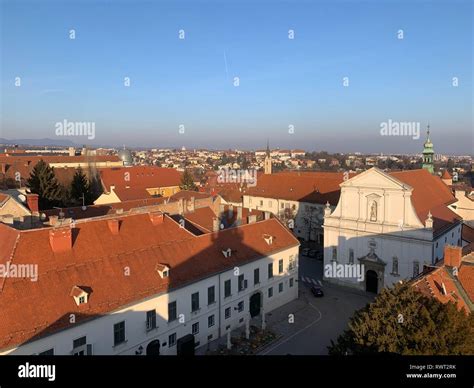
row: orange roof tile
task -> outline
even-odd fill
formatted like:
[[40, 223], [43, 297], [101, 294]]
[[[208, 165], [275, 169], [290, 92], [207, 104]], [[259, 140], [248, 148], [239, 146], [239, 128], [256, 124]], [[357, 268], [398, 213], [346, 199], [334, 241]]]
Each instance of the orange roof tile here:
[[[11, 256], [14, 264], [38, 264], [38, 278], [36, 282], [20, 278], [5, 278], [0, 297], [0, 310], [2, 314], [0, 321], [0, 348], [10, 348], [55, 332], [70, 327], [69, 315], [75, 312], [77, 324], [113, 311], [133, 302], [176, 288], [267, 255], [300, 244], [276, 218], [218, 232], [194, 236], [166, 215], [162, 223], [153, 224], [148, 214], [121, 215], [121, 226], [118, 234], [111, 233], [106, 220], [98, 219], [77, 222], [72, 232], [73, 244], [71, 249], [58, 253], [53, 252], [50, 243], [50, 228], [22, 231], [17, 231], [0, 224], [0, 254], [3, 260]], [[73, 285], [85, 285], [92, 290], [87, 304], [78, 306], [70, 296]], [[157, 263], [170, 266], [169, 278], [163, 279], [155, 271]], [[273, 235], [273, 243], [269, 246], [261, 237], [265, 232]], [[221, 251], [229, 248], [233, 251], [231, 257], [225, 258]], [[125, 276], [124, 267], [130, 267], [130, 276]]]
[[179, 186], [181, 182], [181, 173], [175, 169], [171, 168], [164, 168], [153, 166], [135, 166], [131, 167], [123, 167], [99, 169], [100, 174], [104, 188], [108, 191], [110, 191], [110, 186], [114, 186], [117, 188], [131, 187], [136, 188], [155, 188]]

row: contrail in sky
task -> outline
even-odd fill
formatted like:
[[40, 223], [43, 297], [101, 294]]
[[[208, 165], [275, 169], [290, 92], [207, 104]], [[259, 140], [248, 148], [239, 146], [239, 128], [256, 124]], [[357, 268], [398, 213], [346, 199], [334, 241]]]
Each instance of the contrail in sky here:
[[228, 78], [228, 69], [227, 62], [226, 53], [224, 49], [224, 59], [225, 65], [226, 75]]

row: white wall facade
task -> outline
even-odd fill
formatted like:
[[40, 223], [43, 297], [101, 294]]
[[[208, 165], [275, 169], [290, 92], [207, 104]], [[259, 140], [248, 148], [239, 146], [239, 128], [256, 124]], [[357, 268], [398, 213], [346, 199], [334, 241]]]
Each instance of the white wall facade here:
[[456, 225], [435, 238], [429, 220], [419, 220], [411, 201], [412, 188], [379, 170], [371, 169], [341, 184], [341, 196], [336, 209], [325, 217], [324, 226], [324, 266], [332, 265], [336, 257], [336, 264], [364, 264], [364, 280], [345, 277], [325, 277], [328, 281], [343, 284], [365, 290], [367, 275], [366, 271], [371, 270], [377, 274], [378, 291], [401, 280], [412, 278], [422, 271], [424, 265], [432, 265], [443, 256], [444, 245], [448, 244], [457, 245], [460, 238], [461, 224]]
[[[199, 322], [199, 332], [195, 334], [195, 342], [199, 342], [198, 348], [224, 335], [227, 331], [245, 325], [245, 320], [249, 315], [249, 296], [261, 291], [263, 312], [267, 313], [297, 298], [298, 294], [298, 247], [296, 246], [210, 277], [198, 281], [165, 294], [156, 295], [85, 323], [73, 324], [69, 328], [15, 348], [0, 350], [0, 354], [28, 355], [37, 354], [54, 348], [54, 355], [70, 355], [73, 350], [73, 340], [85, 336], [88, 344], [92, 345], [92, 355], [134, 355], [141, 345], [143, 349], [142, 354], [146, 354], [146, 347], [152, 341], [157, 339], [161, 342], [160, 355], [175, 355], [178, 347], [169, 343], [169, 336], [176, 333], [176, 340], [192, 332], [193, 324]], [[114, 346], [114, 324], [125, 321], [125, 342]], [[146, 327], [146, 311], [156, 310], [156, 328], [148, 331]], [[168, 323], [168, 303], [177, 301], [177, 319]], [[199, 309], [191, 313], [191, 295], [199, 291]], [[238, 277], [241, 273], [247, 281], [247, 288], [238, 292]], [[208, 289], [215, 285], [215, 303], [208, 305]], [[231, 279], [231, 297], [224, 297], [224, 282]], [[260, 268], [260, 282], [254, 286], [254, 268]], [[269, 263], [273, 263], [273, 277], [269, 279], [267, 272]], [[213, 326], [208, 328], [208, 318], [211, 314], [215, 316]], [[225, 312], [226, 307], [231, 307], [231, 317], [226, 319]], [[235, 309], [242, 300], [245, 308], [240, 312]], [[279, 262], [283, 258], [283, 272], [279, 274]], [[272, 286], [274, 295], [268, 298], [268, 290]], [[289, 270], [290, 259], [294, 259], [294, 268]], [[279, 292], [279, 283], [283, 283], [283, 291]], [[290, 278], [293, 284], [290, 288]]]
[[[257, 196], [243, 195], [243, 207], [271, 212], [276, 216], [282, 218], [282, 214], [285, 214], [285, 209], [290, 209], [294, 216], [294, 225], [293, 232], [296, 237], [308, 241], [322, 241], [324, 216], [325, 205], [313, 203], [271, 198], [259, 197]], [[333, 210], [335, 207], [331, 207]]]

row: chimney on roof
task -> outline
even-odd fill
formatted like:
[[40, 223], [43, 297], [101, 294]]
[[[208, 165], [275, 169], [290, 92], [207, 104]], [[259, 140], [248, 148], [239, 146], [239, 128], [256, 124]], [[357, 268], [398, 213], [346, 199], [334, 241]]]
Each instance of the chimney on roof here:
[[462, 248], [458, 246], [445, 245], [444, 250], [444, 262], [445, 266], [451, 267], [455, 267], [459, 269], [462, 259]]
[[113, 235], [118, 235], [119, 233], [121, 221], [117, 219], [111, 219], [107, 221], [107, 222], [109, 229]]
[[72, 230], [69, 226], [67, 227], [63, 227], [51, 229], [49, 232], [49, 236], [50, 244], [52, 249], [54, 253], [64, 252], [72, 249]]
[[49, 225], [54, 226], [58, 223], [58, 221], [59, 217], [55, 215], [50, 215], [49, 218]]
[[178, 213], [181, 215], [183, 215], [184, 211], [184, 199], [182, 198], [181, 197], [178, 201]]
[[151, 221], [154, 227], [155, 226], [163, 223], [164, 219], [164, 214], [160, 211], [156, 211], [158, 212], [150, 212], [149, 215]]
[[215, 232], [219, 231], [219, 229], [220, 223], [218, 218], [216, 217], [214, 217], [213, 220], [213, 232]]
[[249, 215], [248, 218], [248, 224], [255, 223], [256, 221], [256, 215]]
[[266, 220], [270, 219], [271, 215], [272, 214], [268, 211], [265, 211], [264, 214], [264, 219]]
[[39, 214], [39, 204], [38, 206], [39, 199], [39, 195], [37, 194], [28, 194], [26, 195], [27, 199], [27, 205], [30, 210], [32, 214]]

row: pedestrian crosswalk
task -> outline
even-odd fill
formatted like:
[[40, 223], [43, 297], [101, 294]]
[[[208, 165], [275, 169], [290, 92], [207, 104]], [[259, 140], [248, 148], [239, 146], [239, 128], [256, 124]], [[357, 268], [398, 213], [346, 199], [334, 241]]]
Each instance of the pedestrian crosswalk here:
[[299, 278], [302, 282], [307, 283], [309, 284], [307, 285], [314, 285], [321, 286], [322, 288], [322, 284], [321, 280], [316, 280], [309, 277], [301, 276]]

